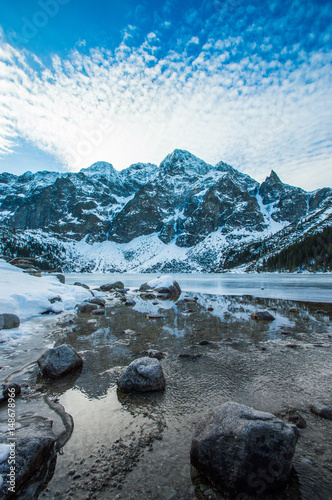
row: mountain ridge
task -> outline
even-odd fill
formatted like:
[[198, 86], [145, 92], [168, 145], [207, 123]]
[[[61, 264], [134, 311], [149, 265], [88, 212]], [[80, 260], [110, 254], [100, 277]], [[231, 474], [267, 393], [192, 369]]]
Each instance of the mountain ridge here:
[[[19, 177], [8, 173], [0, 173], [0, 223], [2, 231], [17, 232], [31, 237], [31, 241], [53, 238], [65, 246], [76, 261], [74, 268], [96, 268], [125, 270], [135, 268], [134, 263], [138, 269], [160, 269], [172, 260], [168, 270], [189, 267], [202, 271], [223, 270], [223, 262], [230, 262], [233, 249], [242, 252], [244, 247], [274, 238], [278, 233], [282, 241], [284, 230], [288, 228], [292, 236], [286, 240], [296, 241], [301, 235], [301, 226], [309, 224], [311, 232], [318, 231], [322, 224], [331, 225], [332, 189], [327, 187], [309, 192], [282, 182], [276, 172], [272, 170], [269, 176], [261, 183], [223, 162], [211, 166], [188, 151], [176, 149], [163, 160], [160, 165], [137, 163], [117, 172], [109, 162], [97, 162], [77, 173], [38, 172], [34, 174], [27, 172]], [[86, 245], [97, 248], [101, 243], [104, 247], [103, 257], [93, 265], [93, 256]], [[119, 257], [117, 266], [112, 265], [112, 255]], [[1, 245], [2, 252], [6, 255], [6, 245], [4, 241]], [[146, 246], [145, 260], [140, 245]], [[172, 249], [174, 259], [165, 256]], [[70, 263], [65, 259], [64, 266], [70, 269]], [[84, 251], [89, 262], [84, 264]]]

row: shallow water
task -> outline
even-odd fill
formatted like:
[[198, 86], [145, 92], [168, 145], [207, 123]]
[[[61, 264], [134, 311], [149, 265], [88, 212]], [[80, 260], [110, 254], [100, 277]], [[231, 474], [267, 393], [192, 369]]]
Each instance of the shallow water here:
[[[232, 400], [281, 415], [288, 407], [295, 407], [307, 421], [307, 428], [302, 430], [294, 460], [296, 474], [293, 482], [286, 491], [272, 499], [332, 500], [332, 426], [330, 421], [319, 418], [309, 411], [310, 404], [316, 400], [332, 406], [332, 373], [331, 358], [332, 336], [332, 304], [317, 304], [241, 295], [221, 295], [217, 294], [183, 293], [177, 302], [158, 300], [156, 305], [130, 292], [136, 302], [135, 307], [127, 307], [110, 294], [105, 316], [63, 314], [55, 318], [36, 320], [36, 333], [22, 340], [21, 344], [3, 353], [3, 378], [13, 371], [34, 360], [51, 344], [70, 343], [85, 359], [83, 370], [59, 381], [48, 382], [37, 376], [34, 368], [17, 374], [16, 378], [25, 380], [30, 389], [17, 402], [18, 415], [31, 412], [52, 418], [57, 434], [62, 430], [61, 418], [45, 403], [44, 396], [57, 398], [74, 419], [73, 434], [58, 457], [54, 474], [39, 498], [54, 499], [78, 498], [154, 500], [197, 499], [220, 498], [190, 466], [189, 452], [194, 428], [200, 416], [217, 405]], [[167, 382], [166, 392], [126, 396], [117, 390], [116, 381], [122, 369], [134, 359], [143, 355], [147, 349], [158, 349], [167, 354], [162, 364]], [[269, 310], [277, 319], [269, 323], [250, 320], [250, 313], [258, 310]], [[202, 356], [194, 360], [179, 358], [182, 353]], [[163, 315], [158, 319], [147, 319], [146, 313]], [[137, 286], [123, 276], [124, 285]], [[326, 315], [317, 314], [316, 309], [325, 309]], [[75, 281], [86, 281], [81, 274]], [[298, 312], [288, 311], [296, 305]], [[210, 342], [205, 345], [198, 344], [203, 340]], [[2, 408], [0, 419], [5, 419]]]

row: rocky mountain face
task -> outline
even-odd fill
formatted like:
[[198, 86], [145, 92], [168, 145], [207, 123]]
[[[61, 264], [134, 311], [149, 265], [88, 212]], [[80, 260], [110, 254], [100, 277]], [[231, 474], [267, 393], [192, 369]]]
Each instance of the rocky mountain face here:
[[[186, 151], [176, 150], [163, 160], [160, 166], [138, 163], [118, 173], [109, 163], [99, 162], [77, 173], [27, 172], [21, 177], [6, 173], [0, 174], [0, 223], [3, 231], [15, 235], [12, 251], [24, 241], [43, 242], [43, 249], [51, 237], [53, 246], [58, 240], [63, 257], [65, 247], [75, 263], [74, 269], [139, 270], [159, 270], [166, 266], [168, 270], [211, 270], [223, 270], [224, 263], [232, 261], [232, 252], [261, 241], [278, 240], [286, 233], [291, 241], [302, 236], [299, 229], [306, 219], [306, 231], [319, 231], [325, 225], [331, 225], [332, 189], [326, 188], [311, 192], [284, 184], [273, 170], [262, 184], [222, 162], [213, 167]], [[6, 238], [2, 238], [2, 250], [6, 253]], [[62, 257], [68, 269], [71, 265]]]

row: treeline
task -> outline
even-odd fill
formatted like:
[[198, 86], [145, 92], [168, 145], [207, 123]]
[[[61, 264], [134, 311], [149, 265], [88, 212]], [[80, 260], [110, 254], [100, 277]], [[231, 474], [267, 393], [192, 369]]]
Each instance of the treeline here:
[[10, 230], [0, 227], [0, 254], [7, 260], [17, 257], [26, 257], [34, 259], [34, 265], [36, 265], [42, 270], [60, 270], [63, 262], [63, 258], [66, 250], [55, 245], [44, 243], [35, 239], [24, 237], [24, 234], [15, 230]]
[[332, 227], [326, 227], [323, 231], [314, 235], [308, 236], [304, 239], [284, 249], [277, 254], [263, 260], [262, 271], [268, 272], [279, 271], [295, 271], [299, 270], [320, 271], [332, 271]]

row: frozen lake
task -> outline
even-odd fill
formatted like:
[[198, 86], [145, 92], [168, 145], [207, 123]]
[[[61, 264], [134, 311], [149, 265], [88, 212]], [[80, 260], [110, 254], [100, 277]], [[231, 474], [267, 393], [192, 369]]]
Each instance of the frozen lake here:
[[[180, 285], [183, 291], [221, 295], [251, 295], [264, 298], [273, 298], [291, 300], [332, 303], [332, 274], [272, 274], [268, 273], [252, 274], [194, 274], [171, 274]], [[105, 283], [121, 280], [127, 287], [138, 287], [143, 283], [159, 275], [154, 274], [114, 273], [109, 274], [97, 273], [72, 273], [66, 275], [66, 284], [72, 284], [77, 281], [84, 283], [93, 288]]]

